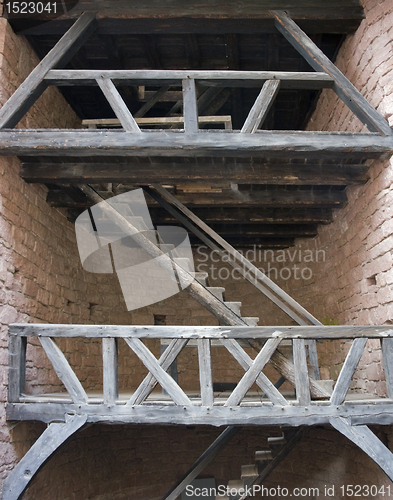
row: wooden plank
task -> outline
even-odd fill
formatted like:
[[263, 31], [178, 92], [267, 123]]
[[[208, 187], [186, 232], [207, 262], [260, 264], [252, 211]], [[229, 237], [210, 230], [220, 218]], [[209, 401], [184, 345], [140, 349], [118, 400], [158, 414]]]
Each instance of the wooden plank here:
[[393, 399], [393, 340], [390, 338], [382, 338], [381, 342], [382, 346], [383, 363], [385, 375], [387, 391], [389, 398]]
[[[167, 371], [175, 360], [177, 356], [186, 345], [188, 341], [187, 339], [174, 339], [169, 345], [162, 354], [158, 361], [163, 370]], [[157, 384], [156, 379], [150, 372], [145, 378], [127, 403], [130, 406], [141, 404], [148, 396]]]
[[114, 156], [131, 157], [135, 156], [194, 157], [238, 157], [305, 158], [334, 159], [342, 160], [360, 155], [364, 158], [381, 158], [393, 150], [393, 138], [369, 134], [337, 134], [312, 132], [286, 133], [264, 131], [260, 130], [253, 134], [244, 134], [221, 131], [202, 131], [198, 134], [187, 134], [176, 132], [145, 131], [141, 134], [130, 134], [122, 131], [110, 130], [24, 130], [16, 129], [11, 131], [0, 131], [0, 154], [7, 156], [79, 156], [83, 157], [106, 156]]
[[159, 89], [139, 110], [134, 114], [134, 118], [139, 120], [166, 94], [170, 87], [168, 86], [164, 86]]
[[103, 382], [104, 404], [110, 406], [114, 405], [118, 397], [118, 338], [103, 338], [102, 341], [103, 363]]
[[146, 424], [159, 425], [163, 424], [178, 425], [210, 425], [216, 427], [231, 425], [283, 426], [316, 425], [324, 425], [329, 423], [329, 419], [333, 417], [351, 417], [351, 422], [374, 423], [384, 425], [392, 425], [393, 421], [392, 403], [381, 404], [381, 400], [362, 401], [354, 404], [348, 402], [344, 405], [330, 406], [313, 404], [306, 407], [293, 405], [283, 406], [274, 406], [269, 403], [254, 405], [244, 403], [240, 406], [231, 407], [217, 406], [210, 408], [199, 406], [182, 406], [170, 405], [166, 402], [159, 402], [155, 405], [151, 404], [138, 405], [130, 409], [124, 405], [116, 405], [109, 410], [105, 405], [80, 405], [60, 403], [11, 403], [7, 405], [7, 420], [25, 420], [42, 421], [48, 423], [54, 421], [63, 421], [66, 413], [79, 412], [87, 415], [87, 421], [92, 423], [137, 424]]
[[8, 377], [8, 402], [19, 402], [21, 394], [24, 393], [25, 388], [26, 368], [26, 351], [27, 339], [26, 337], [10, 335], [9, 339], [8, 350], [9, 354]]
[[307, 363], [306, 354], [305, 343], [304, 339], [293, 339], [293, 359], [295, 378], [295, 385], [298, 404], [304, 406], [308, 406], [311, 401], [310, 390], [310, 386]]
[[339, 375], [330, 399], [330, 404], [335, 405], [342, 404], [349, 389], [352, 377], [356, 369], [362, 355], [368, 338], [355, 338], [349, 351]]
[[[296, 378], [294, 373], [295, 369], [293, 363], [286, 358], [280, 351], [276, 351], [272, 356], [270, 360], [270, 364], [282, 375], [296, 388]], [[318, 384], [318, 381], [313, 378], [315, 377], [309, 376], [310, 391], [313, 398], [320, 399], [329, 399], [331, 394]], [[250, 341], [251, 344], [256, 341]]]
[[10, 473], [4, 482], [2, 491], [3, 495], [2, 500], [17, 500], [22, 498], [24, 492], [29, 484], [36, 474], [44, 464], [59, 447], [82, 427], [86, 422], [87, 418], [87, 414], [77, 415], [67, 415], [65, 423], [51, 423], [44, 431], [38, 439]]
[[372, 325], [358, 326], [349, 325], [317, 326], [312, 325], [302, 326], [260, 326], [250, 327], [245, 325], [241, 326], [194, 326], [112, 325], [43, 324], [35, 323], [10, 324], [10, 335], [32, 337], [63, 337], [67, 338], [82, 337], [91, 338], [114, 337], [155, 338], [160, 339], [164, 338], [195, 339], [199, 338], [222, 339], [230, 338], [237, 339], [267, 339], [272, 337], [282, 339], [295, 339], [299, 338], [310, 339], [351, 339], [359, 337], [366, 338], [393, 338], [393, 329], [391, 325], [371, 326]]
[[61, 65], [67, 63], [96, 28], [95, 18], [96, 16], [94, 12], [84, 12], [74, 24], [36, 67], [2, 107], [0, 111], [0, 129], [15, 127], [21, 119], [47, 87], [48, 83], [45, 79], [49, 71], [57, 65]]
[[[317, 319], [278, 286], [247, 259], [230, 245], [220, 236], [194, 214], [166, 190], [162, 186], [154, 184], [153, 187], [165, 201], [172, 205], [188, 218], [210, 238], [229, 254], [234, 259], [229, 259], [229, 263], [234, 267], [249, 281], [299, 324], [305, 324], [305, 321], [296, 314], [299, 313], [309, 321], [314, 324], [321, 324]], [[274, 296], [271, 292], [278, 296], [278, 298]], [[295, 311], [291, 313], [291, 309]]]
[[115, 86], [111, 80], [106, 78], [99, 78], [97, 82], [102, 91], [125, 131], [137, 133], [141, 131], [135, 120]]
[[230, 426], [225, 429], [195, 462], [176, 485], [163, 497], [163, 500], [176, 500], [181, 493], [205, 468], [231, 440], [239, 431], [241, 427], [236, 427]]
[[133, 338], [125, 338], [125, 340], [129, 346], [135, 353], [147, 368], [154, 376], [158, 382], [162, 387], [170, 396], [177, 405], [182, 405], [191, 406], [192, 404], [188, 397], [173, 379], [166, 372], [160, 365], [157, 360], [139, 339]]
[[[288, 405], [288, 402], [266, 376], [262, 372], [257, 376], [256, 382], [273, 404], [276, 405], [284, 406]], [[251, 366], [253, 362], [251, 358], [248, 355], [234, 339], [222, 339], [221, 341], [222, 343], [240, 364], [244, 370], [248, 370]]]
[[212, 375], [212, 365], [211, 354], [210, 339], [197, 339], [198, 349], [199, 373], [200, 380], [201, 396], [201, 404], [208, 407], [212, 406], [214, 402], [213, 388]]
[[[139, 111], [133, 115], [138, 125], [167, 125], [184, 124], [184, 117], [180, 116], [154, 117], [138, 117]], [[225, 124], [231, 121], [231, 115], [222, 115], [220, 116], [198, 116], [198, 124]], [[121, 125], [120, 120], [111, 118], [113, 119], [90, 119], [82, 120], [82, 125], [88, 126], [91, 125], [100, 125], [112, 127]]]
[[260, 373], [271, 357], [273, 353], [277, 348], [280, 342], [280, 339], [268, 339], [254, 360], [252, 364], [239, 382], [234, 390], [224, 405], [228, 407], [240, 405], [240, 404], [247, 392], [255, 381]]
[[[320, 165], [316, 163], [298, 165], [294, 164], [254, 164], [250, 161], [246, 162], [240, 161], [229, 163], [222, 165], [212, 163], [208, 165], [197, 161], [192, 166], [185, 163], [166, 162], [138, 163], [134, 161], [119, 163], [110, 162], [106, 163], [99, 161], [92, 163], [82, 162], [75, 162], [71, 159], [65, 163], [22, 163], [20, 174], [27, 182], [51, 183], [55, 182], [90, 183], [111, 182], [148, 183], [162, 183], [210, 185], [217, 183], [225, 186], [225, 178], [229, 188], [229, 178], [232, 182], [239, 183], [266, 184], [271, 183], [289, 185], [348, 185], [368, 180], [368, 167], [364, 165]], [[202, 117], [199, 117], [199, 122], [203, 124]]]
[[53, 339], [49, 337], [40, 337], [39, 340], [47, 355], [57, 375], [70, 395], [75, 404], [87, 403], [88, 397], [82, 385], [69, 364], [66, 358]]
[[323, 71], [315, 73], [307, 72], [257, 71], [203, 70], [76, 70], [50, 70], [45, 79], [48, 84], [59, 86], [76, 85], [97, 85], [97, 79], [104, 77], [122, 85], [178, 85], [182, 80], [189, 79], [197, 80], [200, 85], [231, 87], [261, 87], [261, 83], [266, 80], [281, 80], [281, 88], [331, 88], [335, 80]]
[[393, 481], [393, 454], [367, 426], [363, 425], [354, 426], [350, 424], [347, 418], [331, 418], [330, 423], [334, 428], [354, 443], [361, 449], [384, 471], [391, 481]]
[[186, 78], [182, 80], [183, 98], [183, 105], [184, 127], [185, 133], [197, 133], [199, 128], [198, 123], [198, 112], [196, 92], [195, 80], [191, 78]]
[[254, 133], [262, 125], [272, 105], [280, 87], [280, 80], [267, 80], [264, 84], [254, 104], [249, 113], [241, 130], [242, 133]]
[[284, 11], [271, 11], [275, 18], [275, 24], [277, 28], [284, 36], [308, 62], [315, 71], [325, 71], [335, 82], [333, 88], [336, 93], [354, 114], [373, 132], [378, 132], [384, 135], [391, 136], [393, 132], [387, 121], [378, 113], [354, 86], [315, 44], [300, 28]]

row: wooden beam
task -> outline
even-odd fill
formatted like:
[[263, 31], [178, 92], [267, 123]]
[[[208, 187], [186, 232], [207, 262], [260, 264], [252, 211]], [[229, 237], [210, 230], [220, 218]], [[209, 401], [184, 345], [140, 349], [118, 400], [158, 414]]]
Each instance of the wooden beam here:
[[293, 339], [293, 359], [295, 378], [295, 384], [297, 399], [299, 405], [305, 406], [309, 405], [311, 401], [310, 392], [310, 386], [307, 363], [306, 354], [305, 343], [304, 339]]
[[241, 133], [254, 133], [263, 123], [272, 105], [280, 87], [280, 80], [267, 80], [264, 84], [241, 130]]
[[97, 80], [101, 78], [112, 79], [117, 85], [179, 85], [183, 79], [195, 79], [200, 85], [230, 87], [261, 87], [264, 80], [280, 80], [282, 89], [295, 88], [310, 89], [332, 88], [335, 80], [323, 71], [314, 73], [308, 72], [257, 71], [206, 70], [51, 70], [44, 79], [49, 85], [66, 86], [97, 85]]
[[199, 369], [199, 373], [201, 393], [201, 404], [208, 407], [212, 406], [214, 402], [213, 387], [212, 375], [212, 371], [211, 348], [209, 339], [197, 339], [198, 351]]
[[381, 338], [382, 349], [383, 359], [383, 364], [385, 375], [387, 392], [389, 398], [393, 399], [393, 339], [389, 338]]
[[27, 341], [26, 337], [15, 336], [11, 335], [9, 338], [8, 353], [9, 351], [8, 381], [8, 402], [19, 402], [21, 394], [23, 394], [25, 390], [26, 368], [26, 349]]
[[336, 93], [354, 114], [373, 132], [377, 132], [384, 135], [391, 136], [393, 132], [387, 121], [379, 114], [354, 86], [315, 44], [300, 28], [284, 11], [271, 11], [275, 18], [275, 24], [277, 28], [284, 36], [298, 51], [316, 71], [322, 71], [327, 73], [335, 82], [333, 88]]
[[236, 387], [227, 400], [224, 405], [226, 407], [239, 406], [244, 397], [263, 369], [270, 359], [272, 355], [277, 348], [281, 340], [273, 337], [272, 339], [268, 339], [254, 360], [252, 364], [248, 369], [239, 382]]
[[330, 423], [334, 428], [354, 443], [361, 449], [384, 471], [391, 481], [393, 481], [393, 454], [366, 425], [362, 425], [354, 426], [350, 424], [347, 418], [331, 418]]
[[106, 78], [99, 78], [97, 82], [115, 114], [119, 120], [122, 126], [126, 132], [132, 132], [136, 133], [141, 132], [139, 127], [115, 86], [111, 80]]
[[177, 484], [163, 497], [163, 500], [176, 500], [181, 493], [204, 469], [218, 454], [230, 441], [239, 431], [241, 427], [236, 427], [230, 426], [225, 429], [207, 449], [196, 461]]
[[208, 164], [196, 161], [195, 163], [155, 162], [143, 163], [132, 161], [120, 163], [111, 162], [105, 163], [100, 161], [88, 163], [83, 161], [75, 162], [71, 159], [65, 163], [52, 163], [48, 162], [38, 163], [23, 162], [20, 174], [27, 182], [48, 183], [73, 183], [126, 182], [140, 184], [147, 183], [212, 185], [216, 183], [229, 187], [230, 183], [245, 184], [314, 185], [345, 185], [368, 181], [368, 167], [360, 164], [349, 165], [331, 164], [321, 165], [316, 163], [306, 164], [279, 164], [266, 162], [262, 164], [243, 161]]
[[83, 157], [106, 156], [125, 156], [201, 157], [205, 156], [222, 157], [249, 157], [294, 158], [343, 159], [356, 157], [369, 158], [384, 158], [393, 151], [393, 138], [370, 134], [350, 134], [307, 132], [298, 132], [282, 133], [266, 131], [258, 131], [254, 134], [243, 134], [207, 131], [196, 134], [187, 134], [167, 131], [163, 132], [152, 131], [148, 133], [132, 134], [120, 131], [104, 130], [24, 130], [16, 129], [11, 131], [0, 131], [0, 154], [10, 156], [79, 156]]
[[183, 104], [184, 126], [185, 133], [191, 133], [189, 134], [197, 133], [199, 128], [198, 123], [198, 113], [195, 80], [191, 78], [186, 78], [182, 80], [183, 96]]
[[162, 99], [162, 97], [166, 94], [170, 87], [168, 86], [164, 86], [159, 89], [134, 115], [135, 118], [142, 118], [156, 103]]
[[4, 482], [2, 493], [3, 493], [2, 500], [20, 500], [24, 492], [31, 481], [44, 464], [58, 449], [61, 445], [80, 429], [81, 429], [86, 422], [87, 418], [87, 414], [79, 414], [77, 415], [66, 415], [66, 423], [51, 423], [44, 431], [38, 439], [10, 473]]
[[10, 325], [10, 334], [24, 337], [71, 337], [101, 338], [106, 336], [115, 337], [154, 338], [158, 339], [165, 338], [180, 338], [184, 339], [197, 338], [223, 339], [227, 338], [240, 339], [267, 339], [273, 337], [282, 339], [294, 339], [298, 338], [311, 339], [342, 339], [365, 338], [393, 338], [393, 329], [391, 325], [375, 326], [360, 326], [348, 325], [332, 326], [318, 325], [296, 326], [260, 326], [250, 327], [245, 325], [241, 326], [161, 326], [145, 325], [141, 326], [133, 325], [82, 325], [23, 323]]
[[330, 404], [335, 405], [342, 404], [349, 389], [352, 377], [356, 369], [364, 350], [368, 338], [355, 338], [339, 375], [330, 399]]
[[118, 338], [103, 338], [102, 341], [103, 363], [103, 386], [104, 404], [110, 406], [114, 405], [118, 397]]
[[82, 385], [69, 364], [66, 358], [53, 339], [49, 337], [43, 337], [39, 339], [41, 344], [57, 375], [71, 397], [75, 404], [87, 403], [88, 397]]
[[[267, 378], [265, 374], [261, 372], [256, 379], [256, 382], [273, 404], [274, 405], [286, 406], [288, 403], [272, 382]], [[236, 340], [232, 339], [222, 339], [221, 342], [238, 362], [244, 370], [248, 370], [252, 365], [253, 361], [248, 355], [242, 348]]]
[[49, 71], [58, 65], [62, 65], [68, 62], [94, 30], [96, 27], [95, 21], [96, 15], [94, 12], [84, 12], [80, 17], [67, 32], [36, 67], [2, 107], [0, 111], [0, 129], [7, 128], [14, 128], [47, 87], [48, 83], [45, 79]]

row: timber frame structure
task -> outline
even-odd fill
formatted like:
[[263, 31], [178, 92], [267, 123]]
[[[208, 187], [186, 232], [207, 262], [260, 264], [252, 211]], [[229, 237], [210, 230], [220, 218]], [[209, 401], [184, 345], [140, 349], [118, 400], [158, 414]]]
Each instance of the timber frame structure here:
[[[129, 162], [152, 157], [189, 159], [202, 162], [198, 175], [202, 182], [221, 178], [228, 158], [230, 175], [238, 183], [253, 182], [259, 174], [249, 162], [250, 158], [265, 162], [266, 170], [260, 174], [266, 180], [269, 176], [269, 166], [280, 162], [301, 168], [318, 161], [321, 168], [332, 164], [329, 182], [333, 182], [335, 167], [349, 165], [341, 174], [349, 180], [351, 168], [360, 178], [365, 174], [365, 161], [389, 156], [393, 150], [393, 132], [389, 125], [332, 63], [285, 11], [270, 11], [262, 23], [268, 31], [279, 30], [316, 72], [168, 69], [62, 69], [95, 30], [115, 30], [116, 20], [106, 16], [101, 14], [86, 9], [0, 110], [0, 154], [20, 156], [23, 163], [21, 175], [30, 182], [43, 182], [63, 186], [62, 196], [76, 195], [66, 207], [83, 209], [112, 196], [114, 191], [97, 189], [98, 184], [126, 181], [144, 188], [153, 209], [161, 207], [213, 250], [231, 257], [230, 264], [299, 325], [288, 327], [258, 327], [258, 318], [241, 317], [238, 305], [223, 301], [223, 290], [208, 286], [206, 273], [195, 273], [186, 291], [220, 320], [221, 327], [190, 327], [14, 324], [10, 329], [9, 391], [7, 413], [9, 420], [40, 420], [50, 425], [6, 480], [3, 493], [3, 500], [19, 499], [37, 471], [65, 440], [89, 423], [131, 424], [142, 423], [187, 425], [196, 424], [228, 427], [165, 498], [174, 499], [243, 425], [274, 425], [300, 429], [289, 435], [274, 459], [279, 462], [297, 442], [307, 426], [330, 424], [360, 447], [393, 479], [393, 455], [367, 426], [372, 424], [393, 425], [393, 330], [389, 327], [365, 326], [322, 326], [320, 322], [269, 279], [187, 206], [197, 206], [204, 194], [174, 196], [161, 185], [185, 180], [178, 164], [171, 179], [167, 176], [172, 164], [163, 162], [165, 174], [160, 176], [157, 160], [149, 167], [130, 168]], [[280, 89], [318, 89], [331, 88], [369, 130], [363, 133], [334, 133], [261, 129]], [[49, 84], [61, 87], [96, 87], [100, 89], [116, 118], [86, 121], [92, 128], [81, 130], [13, 129]], [[102, 341], [103, 363], [103, 395], [87, 394], [56, 343], [56, 338], [78, 337]], [[201, 102], [197, 90], [199, 86], [212, 95], [216, 89], [258, 89], [257, 97], [241, 128], [234, 130], [229, 116], [198, 117]], [[379, 399], [347, 393], [368, 338], [381, 339], [388, 397]], [[38, 338], [67, 393], [30, 396], [24, 394], [27, 338]], [[146, 237], [134, 218], [125, 218], [107, 203], [107, 214], [152, 257], [161, 257], [162, 267], [175, 270], [180, 282], [190, 278], [189, 266], [172, 251], [165, 251]], [[333, 391], [328, 391], [319, 377], [316, 341], [325, 339], [352, 339], [352, 345]], [[132, 395], [118, 393], [117, 346], [119, 339], [123, 339], [144, 364], [149, 374]], [[224, 347], [245, 370], [244, 376], [230, 394], [219, 394], [213, 388], [211, 348]], [[198, 348], [200, 387], [196, 394], [186, 394], [167, 371], [185, 346]], [[180, 88], [183, 117], [144, 118], [144, 114], [172, 87]], [[139, 116], [131, 112], [117, 87], [160, 87]], [[237, 203], [225, 191], [217, 194], [218, 203], [240, 209], [244, 200], [251, 211], [261, 193], [251, 191], [245, 196], [239, 191]], [[287, 397], [279, 391], [280, 383], [269, 380], [262, 371], [268, 362], [296, 389], [295, 397]], [[141, 340], [151, 338], [159, 339], [167, 346], [158, 361]], [[254, 474], [248, 485], [263, 480], [273, 467], [265, 460], [263, 469]], [[338, 206], [346, 200], [342, 190], [329, 194], [331, 206]], [[60, 33], [64, 27], [61, 21], [54, 21], [50, 29]], [[244, 349], [245, 345], [254, 348], [258, 353], [253, 360]], [[248, 392], [255, 382], [261, 390], [263, 397]], [[166, 392], [158, 395], [152, 391], [158, 383]], [[293, 361], [284, 354], [289, 346], [293, 351]], [[202, 161], [206, 158], [212, 159], [213, 168]], [[278, 247], [291, 244], [283, 239]], [[170, 128], [148, 128], [151, 124]]]

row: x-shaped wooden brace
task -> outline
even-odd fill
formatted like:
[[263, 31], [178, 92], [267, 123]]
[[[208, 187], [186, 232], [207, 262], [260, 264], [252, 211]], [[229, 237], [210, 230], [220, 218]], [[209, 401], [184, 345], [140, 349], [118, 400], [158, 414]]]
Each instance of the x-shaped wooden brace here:
[[125, 338], [126, 342], [143, 363], [150, 373], [145, 378], [126, 405], [132, 405], [141, 404], [147, 397], [153, 389], [157, 382], [161, 385], [164, 390], [168, 393], [176, 405], [181, 405], [192, 406], [191, 401], [184, 392], [174, 380], [166, 371], [187, 343], [188, 339], [177, 339], [173, 340], [158, 361], [148, 348], [143, 343], [140, 339], [134, 338]]

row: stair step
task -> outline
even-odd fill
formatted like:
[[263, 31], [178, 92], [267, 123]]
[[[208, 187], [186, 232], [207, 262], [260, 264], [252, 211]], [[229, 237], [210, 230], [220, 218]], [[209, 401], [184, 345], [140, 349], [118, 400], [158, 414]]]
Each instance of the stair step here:
[[228, 483], [228, 489], [230, 493], [231, 491], [232, 490], [237, 490], [238, 492], [244, 490], [244, 481], [241, 479], [236, 479], [232, 480], [229, 480]]
[[195, 272], [195, 279], [201, 283], [202, 285], [207, 286], [208, 282], [208, 273], [206, 272]]
[[225, 291], [225, 288], [223, 287], [207, 287], [208, 290], [220, 300], [222, 301], [224, 300], [223, 295]]
[[190, 271], [190, 259], [188, 258], [180, 257], [176, 257], [172, 259], [175, 261], [173, 262], [175, 262], [186, 271]]
[[229, 497], [226, 495], [217, 495], [215, 498], [215, 500], [229, 500]]
[[137, 216], [125, 216], [125, 219], [139, 230], [141, 231], [145, 231], [149, 230], [149, 229], [144, 220], [143, 217]]
[[286, 440], [284, 435], [280, 436], [276, 436], [268, 437], [268, 446], [273, 450], [280, 448], [286, 444]]
[[266, 449], [264, 450], [260, 450], [255, 452], [255, 460], [258, 462], [270, 461], [271, 460], [274, 458], [271, 450], [270, 449]]
[[224, 304], [229, 308], [236, 314], [240, 316], [240, 310], [242, 303], [240, 302], [229, 302], [225, 301]]
[[241, 466], [241, 478], [242, 480], [246, 479], [248, 480], [257, 478], [259, 474], [258, 471], [258, 467], [255, 463], [250, 465], [245, 465]]
[[248, 326], [258, 326], [259, 318], [260, 317], [242, 317], [242, 319], [246, 322]]

